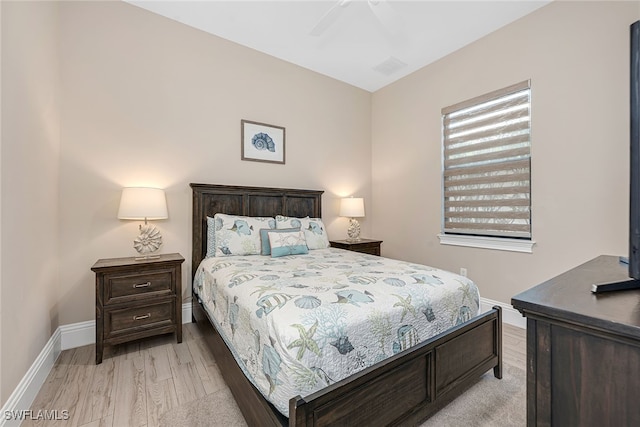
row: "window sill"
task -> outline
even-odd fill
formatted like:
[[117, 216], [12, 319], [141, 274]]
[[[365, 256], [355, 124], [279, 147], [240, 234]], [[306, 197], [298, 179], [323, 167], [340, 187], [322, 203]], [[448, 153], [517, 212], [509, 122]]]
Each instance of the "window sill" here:
[[440, 240], [440, 244], [449, 245], [480, 248], [526, 253], [531, 253], [536, 241], [505, 238], [488, 237], [442, 234], [443, 233], [437, 235]]

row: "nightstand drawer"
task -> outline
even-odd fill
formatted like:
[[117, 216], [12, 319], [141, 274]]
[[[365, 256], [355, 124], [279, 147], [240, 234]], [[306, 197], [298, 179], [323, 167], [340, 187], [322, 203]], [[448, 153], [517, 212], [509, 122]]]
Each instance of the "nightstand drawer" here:
[[138, 307], [134, 307], [114, 310], [109, 310], [105, 312], [106, 321], [105, 328], [105, 337], [109, 338], [115, 335], [134, 333], [141, 329], [154, 328], [174, 324], [175, 300], [169, 300], [158, 303], [142, 305]]
[[173, 293], [172, 285], [173, 281], [172, 275], [174, 270], [170, 269], [145, 273], [131, 273], [105, 274], [105, 292], [106, 292], [104, 304], [107, 305], [134, 299], [139, 295], [144, 295], [145, 298], [169, 294]]

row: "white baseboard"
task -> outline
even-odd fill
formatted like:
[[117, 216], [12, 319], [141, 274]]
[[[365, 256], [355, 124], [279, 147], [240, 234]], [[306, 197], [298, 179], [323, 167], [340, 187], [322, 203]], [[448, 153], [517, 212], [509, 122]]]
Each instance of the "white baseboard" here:
[[504, 303], [481, 297], [480, 300], [480, 311], [485, 312], [489, 310], [494, 306], [500, 306], [502, 309], [502, 318], [503, 322], [520, 328], [526, 329], [526, 320], [519, 311], [515, 309], [509, 304]]
[[67, 325], [63, 325], [58, 328], [61, 331], [62, 339], [61, 345], [63, 350], [79, 347], [95, 343], [95, 333], [96, 329], [95, 325], [95, 321], [86, 321]]
[[188, 323], [192, 323], [192, 306], [191, 302], [187, 302], [189, 303], [184, 303], [182, 306], [182, 322], [183, 324]]
[[62, 338], [61, 328], [57, 328], [43, 349], [11, 395], [4, 405], [2, 409], [0, 420], [0, 427], [19, 426], [22, 421], [20, 411], [29, 409], [62, 350], [61, 346]]
[[[32, 365], [2, 408], [0, 415], [0, 427], [18, 427], [22, 421], [20, 417], [21, 411], [27, 411], [30, 407], [47, 377], [61, 351], [95, 343], [95, 320], [91, 320], [58, 327]], [[192, 323], [192, 308], [190, 302], [182, 304], [182, 323]]]

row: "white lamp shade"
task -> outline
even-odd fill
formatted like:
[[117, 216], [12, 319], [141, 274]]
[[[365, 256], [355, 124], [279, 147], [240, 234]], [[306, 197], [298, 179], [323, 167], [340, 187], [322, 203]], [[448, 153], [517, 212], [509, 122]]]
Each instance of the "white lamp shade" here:
[[350, 218], [359, 217], [365, 217], [364, 202], [364, 198], [356, 198], [352, 197], [341, 199], [340, 210], [339, 215], [345, 217], [352, 217]]
[[168, 214], [165, 193], [162, 189], [142, 187], [128, 187], [123, 189], [118, 214], [118, 219], [135, 220], [151, 220], [168, 219]]

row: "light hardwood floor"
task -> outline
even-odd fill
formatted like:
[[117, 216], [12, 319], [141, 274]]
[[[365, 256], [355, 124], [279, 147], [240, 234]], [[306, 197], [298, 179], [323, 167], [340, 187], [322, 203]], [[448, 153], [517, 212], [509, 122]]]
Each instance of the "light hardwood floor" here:
[[[222, 389], [226, 387], [213, 358], [195, 324], [183, 324], [183, 343], [177, 345], [174, 335], [167, 335], [105, 349], [103, 363], [95, 366], [95, 349], [93, 345], [63, 351], [36, 398], [31, 408], [34, 414], [41, 410], [56, 411], [61, 418], [64, 410], [68, 411], [68, 419], [55, 421], [25, 420], [21, 426], [107, 427], [142, 426], [157, 426], [160, 416], [167, 411]], [[503, 362], [526, 370], [526, 330], [504, 324], [503, 329]]]

